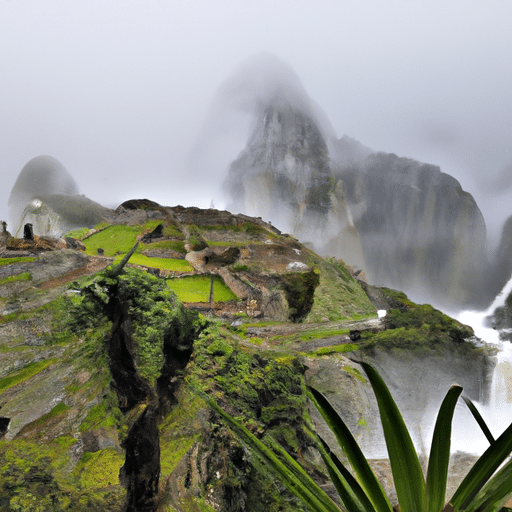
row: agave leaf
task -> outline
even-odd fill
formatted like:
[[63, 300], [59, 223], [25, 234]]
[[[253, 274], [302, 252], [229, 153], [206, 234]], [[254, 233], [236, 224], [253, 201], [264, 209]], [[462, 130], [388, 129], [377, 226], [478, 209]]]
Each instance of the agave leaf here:
[[478, 459], [457, 489], [455, 493], [450, 501], [456, 510], [466, 510], [474, 498], [512, 451], [512, 423], [485, 452]]
[[442, 511], [445, 501], [447, 479], [450, 453], [452, 422], [454, 412], [457, 401], [462, 391], [462, 387], [458, 386], [452, 386], [446, 395], [443, 401], [438, 414], [434, 430], [432, 444], [429, 459], [427, 475], [427, 510], [430, 512], [437, 512]]
[[308, 386], [309, 391], [308, 395], [336, 437], [339, 444], [346, 456], [361, 487], [377, 512], [392, 512], [392, 507], [379, 482], [370, 467], [365, 457], [349, 429], [325, 397], [318, 391]]
[[466, 404], [488, 440], [491, 445], [495, 442], [495, 440], [488, 427], [477, 409], [471, 400], [463, 394], [462, 398]]
[[201, 391], [196, 389], [195, 392], [205, 400], [221, 417], [238, 436], [255, 458], [254, 462], [260, 466], [271, 470], [289, 491], [300, 499], [314, 512], [340, 512], [340, 508], [332, 500], [311, 478], [299, 464], [289, 456], [284, 463], [264, 444], [247, 429], [227, 413], [213, 400]]
[[377, 512], [357, 481], [345, 467], [323, 439], [319, 437], [318, 447], [333, 482], [343, 503], [349, 511], [360, 512]]
[[469, 506], [465, 510], [468, 512], [498, 512], [512, 495], [512, 461], [510, 461], [497, 472], [485, 485], [479, 492]]
[[425, 480], [417, 454], [407, 428], [398, 408], [389, 390], [383, 380], [375, 369], [367, 363], [361, 362], [363, 367], [370, 381], [376, 396], [394, 481], [401, 512], [426, 512], [426, 489]]

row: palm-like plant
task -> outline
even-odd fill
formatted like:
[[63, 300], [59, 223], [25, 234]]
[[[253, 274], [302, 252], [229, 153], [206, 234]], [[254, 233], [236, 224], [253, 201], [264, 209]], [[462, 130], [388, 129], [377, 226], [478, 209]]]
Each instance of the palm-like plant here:
[[[426, 478], [423, 473], [415, 448], [400, 412], [386, 385], [376, 370], [368, 363], [361, 363], [367, 375], [376, 396], [398, 500], [400, 512], [492, 512], [499, 511], [512, 493], [512, 460], [499, 469], [512, 451], [512, 424], [508, 427], [498, 439], [494, 440], [483, 420], [469, 400], [465, 400], [490, 442], [489, 448], [481, 455], [449, 501], [445, 504], [445, 499], [450, 451], [451, 427], [454, 410], [462, 390], [461, 386], [452, 386], [444, 398], [438, 414], [434, 430]], [[352, 469], [351, 473], [322, 440], [318, 437], [318, 447], [340, 499], [342, 506], [338, 505], [320, 488], [297, 462], [276, 441], [271, 441], [271, 450], [244, 427], [221, 409], [212, 399], [203, 396], [238, 435], [251, 452], [257, 465], [263, 465], [274, 473], [284, 485], [314, 512], [393, 512], [393, 507], [354, 438], [345, 424], [324, 396], [311, 387], [307, 394], [334, 434]]]

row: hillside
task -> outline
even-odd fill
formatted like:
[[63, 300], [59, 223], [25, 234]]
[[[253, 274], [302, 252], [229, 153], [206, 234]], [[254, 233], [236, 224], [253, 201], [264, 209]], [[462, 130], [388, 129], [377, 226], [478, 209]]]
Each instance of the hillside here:
[[[362, 280], [356, 280], [341, 260], [323, 259], [295, 239], [259, 219], [215, 210], [161, 206], [146, 200], [125, 201], [112, 215], [112, 222], [71, 232], [60, 241], [35, 236], [33, 241], [10, 238], [0, 254], [0, 468], [0, 511], [59, 511], [289, 511], [303, 508], [253, 462], [239, 440], [201, 399], [198, 390], [204, 391], [261, 439], [276, 438], [329, 491], [328, 478], [307, 428], [312, 420], [319, 431], [325, 428], [309, 409], [305, 393], [305, 383], [313, 384], [331, 399], [365, 447], [375, 446], [379, 436], [374, 425], [376, 406], [369, 396], [369, 387], [354, 359], [364, 358], [406, 379], [405, 369], [416, 369], [413, 378], [419, 391], [428, 378], [446, 391], [445, 383], [456, 377], [474, 399], [484, 395], [493, 364], [487, 354], [475, 346], [472, 330], [427, 305], [415, 305], [399, 292], [370, 286]], [[433, 404], [418, 392], [411, 416]], [[389, 310], [385, 320], [377, 318], [377, 309]], [[123, 257], [135, 247], [127, 265]], [[425, 375], [416, 372], [421, 359]]]

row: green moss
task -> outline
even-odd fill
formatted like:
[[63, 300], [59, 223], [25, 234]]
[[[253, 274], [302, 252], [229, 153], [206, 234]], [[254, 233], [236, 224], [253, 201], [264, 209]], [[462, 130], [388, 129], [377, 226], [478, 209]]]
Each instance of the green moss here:
[[102, 427], [108, 428], [111, 427], [119, 427], [123, 421], [123, 417], [121, 412], [118, 407], [117, 397], [113, 391], [109, 389], [105, 389], [105, 398], [99, 403], [90, 409], [86, 417], [79, 427], [79, 431], [84, 432], [88, 430], [96, 429]]
[[417, 350], [443, 352], [446, 348], [466, 350], [473, 349], [473, 344], [464, 341], [475, 335], [472, 328], [459, 322], [427, 304], [418, 305], [408, 300], [404, 293], [389, 290], [391, 294], [405, 305], [404, 310], [394, 309], [389, 309], [384, 320], [387, 330], [374, 334], [367, 332], [363, 334], [363, 341], [362, 346], [367, 347], [379, 346], [398, 349], [413, 348]]
[[24, 272], [20, 274], [15, 276], [11, 276], [0, 280], [0, 285], [8, 284], [9, 283], [19, 281], [24, 281], [31, 280], [32, 278], [32, 274], [28, 272]]
[[302, 341], [307, 341], [322, 338], [336, 336], [340, 336], [349, 334], [350, 329], [346, 328], [338, 329], [340, 328], [333, 328], [329, 329], [323, 328], [316, 328], [316, 329], [303, 333], [298, 336], [298, 339]]
[[342, 370], [349, 374], [353, 376], [358, 380], [364, 383], [368, 382], [367, 381], [367, 380], [361, 373], [358, 369], [348, 365], [343, 365]]
[[358, 345], [350, 343], [346, 343], [344, 344], [326, 347], [322, 347], [317, 349], [312, 352], [315, 355], [319, 356], [328, 355], [336, 353], [342, 353], [351, 352], [359, 349]]
[[364, 316], [371, 316], [376, 314], [376, 310], [369, 300], [365, 292], [346, 270], [338, 260], [334, 263], [319, 258], [311, 252], [311, 261], [320, 272], [319, 284], [315, 291], [313, 306], [307, 318], [308, 322], [319, 322], [334, 321]]
[[0, 266], [19, 263], [35, 261], [36, 257], [14, 257], [10, 258], [0, 258]]
[[32, 363], [26, 366], [20, 370], [10, 374], [4, 378], [0, 379], [0, 394], [4, 392], [8, 389], [14, 386], [22, 383], [26, 381], [41, 372], [56, 361], [55, 359], [48, 360]]
[[[208, 303], [209, 301], [211, 280], [210, 276], [191, 276], [171, 279], [167, 280], [168, 285], [176, 294], [181, 301], [186, 302], [191, 302]], [[225, 284], [221, 277], [215, 275], [214, 284], [214, 302], [223, 302], [231, 300], [237, 300], [238, 298]]]
[[93, 453], [89, 452], [84, 453], [78, 464], [76, 466], [73, 472], [73, 476], [77, 478], [79, 485], [82, 490], [87, 490], [100, 489], [119, 484], [119, 472], [124, 463], [124, 455], [113, 448], [106, 448]]
[[183, 457], [192, 447], [199, 437], [199, 433], [194, 435], [184, 436], [178, 437], [180, 438], [169, 439], [161, 445], [161, 473], [162, 477], [169, 476], [176, 467]]

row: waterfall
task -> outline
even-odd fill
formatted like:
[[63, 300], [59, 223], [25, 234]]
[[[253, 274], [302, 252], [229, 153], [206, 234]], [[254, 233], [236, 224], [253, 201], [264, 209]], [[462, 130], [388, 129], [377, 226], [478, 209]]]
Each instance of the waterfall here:
[[[499, 331], [488, 327], [484, 325], [485, 318], [493, 313], [495, 309], [505, 304], [505, 300], [512, 291], [512, 276], [503, 289], [485, 311], [465, 311], [456, 316], [459, 321], [473, 327], [476, 336], [485, 342], [498, 348], [489, 402], [484, 404], [474, 403], [486, 422], [495, 439], [512, 423], [512, 343], [501, 341], [499, 337]], [[488, 447], [488, 443], [465, 404], [460, 403], [457, 407], [453, 423], [452, 451], [458, 450], [473, 453], [481, 453]]]

